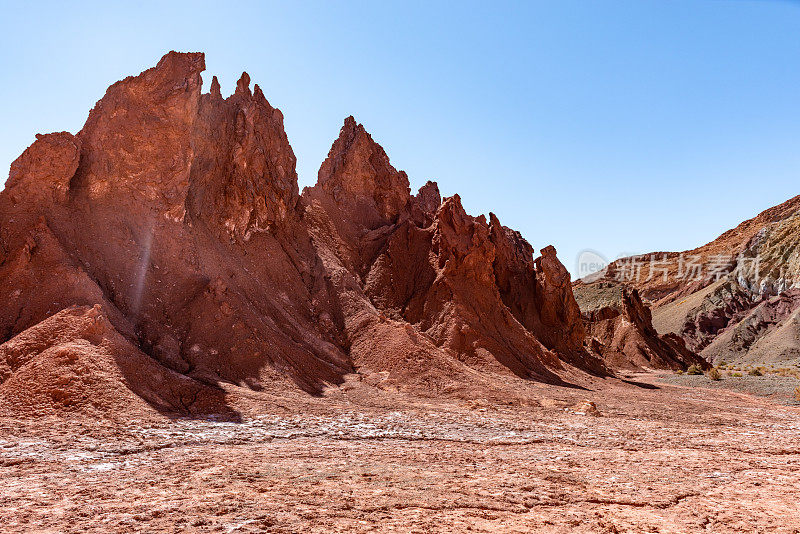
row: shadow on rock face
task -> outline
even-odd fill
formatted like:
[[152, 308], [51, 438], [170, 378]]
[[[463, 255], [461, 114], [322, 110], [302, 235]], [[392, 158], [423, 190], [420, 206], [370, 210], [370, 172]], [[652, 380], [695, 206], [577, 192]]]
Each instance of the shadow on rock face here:
[[[393, 167], [385, 151], [355, 119], [348, 116], [319, 171], [318, 184], [299, 193], [295, 157], [283, 127], [283, 116], [244, 72], [233, 95], [223, 99], [215, 79], [208, 94], [202, 94], [203, 54], [170, 52], [153, 68], [112, 85], [91, 112], [81, 132], [42, 135], [14, 164], [8, 186], [0, 195], [0, 297], [10, 304], [0, 312], [0, 332], [14, 345], [21, 334], [38, 336], [43, 347], [68, 344], [79, 362], [91, 362], [112, 390], [132, 393], [161, 412], [239, 417], [226, 399], [228, 384], [257, 391], [301, 390], [316, 397], [351, 373], [387, 373], [386, 386], [433, 397], [513, 388], [513, 380], [522, 379], [575, 388], [581, 380], [611, 374], [602, 361], [583, 347], [586, 333], [567, 273], [550, 245], [534, 260], [533, 249], [519, 233], [501, 225], [495, 215], [474, 217], [466, 213], [457, 194], [444, 200], [432, 181], [412, 196], [406, 173]], [[97, 348], [74, 348], [87, 342], [79, 327], [99, 313], [105, 336]], [[26, 360], [74, 374], [72, 365], [55, 364], [46, 348]], [[26, 366], [14, 363], [14, 377]], [[61, 334], [78, 328], [72, 339]]]
[[226, 403], [226, 394], [222, 389], [201, 383], [164, 367], [131, 344], [113, 327], [99, 305], [92, 307], [72, 306], [24, 331], [0, 346], [0, 406], [19, 415], [77, 415], [111, 420], [122, 423], [155, 417], [153, 410], [170, 417], [219, 418], [230, 421], [241, 421], [240, 415]]

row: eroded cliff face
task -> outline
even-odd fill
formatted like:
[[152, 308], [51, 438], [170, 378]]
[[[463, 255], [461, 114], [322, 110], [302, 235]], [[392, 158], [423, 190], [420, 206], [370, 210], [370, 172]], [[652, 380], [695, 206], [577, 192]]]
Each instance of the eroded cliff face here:
[[[283, 127], [283, 117], [243, 73], [234, 94], [224, 99], [215, 77], [207, 94], [201, 93], [204, 54], [170, 52], [153, 68], [110, 86], [78, 134], [58, 133], [41, 136], [14, 164], [0, 200], [0, 295], [8, 304], [0, 313], [0, 342], [6, 342], [34, 326], [37, 340], [52, 335], [73, 317], [84, 317], [85, 312], [63, 314], [48, 323], [48, 318], [74, 305], [88, 307], [108, 322], [98, 335], [115, 341], [95, 344], [107, 353], [124, 341], [163, 369], [167, 381], [177, 376], [203, 387], [232, 384], [257, 390], [297, 386], [313, 394], [341, 382], [347, 373], [382, 373], [383, 387], [465, 395], [478, 388], [496, 388], [496, 377], [513, 376], [562, 384], [573, 373], [606, 374], [608, 369], [584, 346], [585, 332], [567, 272], [550, 246], [535, 260], [532, 247], [516, 232], [501, 225], [496, 217], [472, 217], [465, 212], [457, 195], [443, 200], [433, 181], [411, 195], [407, 174], [394, 168], [385, 152], [353, 117], [348, 117], [319, 172], [318, 184], [299, 194], [294, 156]], [[158, 405], [159, 410], [193, 411], [192, 403], [172, 395]], [[139, 391], [149, 378], [128, 373], [132, 391]]]
[[644, 304], [636, 289], [624, 289], [619, 305], [603, 307], [586, 314], [585, 318], [592, 344], [608, 364], [616, 368], [626, 368], [665, 369], [682, 370], [693, 364], [705, 370], [711, 366], [705, 360], [687, 348], [682, 338], [672, 333], [659, 335], [653, 326], [651, 312], [648, 306]]
[[[625, 258], [612, 263], [602, 279], [577, 281], [572, 287], [583, 310], [589, 313], [605, 305], [619, 303], [622, 289], [636, 289], [653, 307], [653, 325], [660, 334], [671, 334], [680, 337], [688, 348], [709, 361], [719, 362], [796, 364], [800, 359], [800, 338], [797, 334], [797, 309], [800, 305], [795, 295], [800, 285], [800, 195], [769, 209], [727, 231], [710, 243], [683, 253], [656, 253], [635, 258]], [[633, 263], [638, 263], [639, 275], [633, 279], [617, 276], [623, 272], [629, 274]], [[655, 258], [659, 270], [651, 276], [651, 258]]]

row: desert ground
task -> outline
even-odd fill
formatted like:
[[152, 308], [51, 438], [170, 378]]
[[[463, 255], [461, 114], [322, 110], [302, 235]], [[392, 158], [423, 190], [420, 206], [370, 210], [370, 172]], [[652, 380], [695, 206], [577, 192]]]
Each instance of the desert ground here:
[[754, 396], [702, 382], [703, 377], [674, 380], [651, 372], [598, 381], [596, 387], [581, 389], [528, 384], [527, 401], [505, 405], [483, 400], [430, 400], [377, 389], [355, 378], [317, 398], [300, 393], [283, 396], [250, 393], [253, 402], [268, 406], [263, 414], [236, 422], [193, 419], [130, 420], [129, 424], [74, 422], [66, 417], [17, 420], [5, 417], [0, 423], [0, 521], [4, 532], [540, 532], [800, 532], [800, 408], [781, 399]]

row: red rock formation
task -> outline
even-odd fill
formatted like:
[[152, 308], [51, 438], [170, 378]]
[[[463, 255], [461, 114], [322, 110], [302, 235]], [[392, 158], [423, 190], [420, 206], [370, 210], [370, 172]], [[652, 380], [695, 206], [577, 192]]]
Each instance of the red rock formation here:
[[73, 188], [93, 201], [129, 199], [144, 203], [149, 207], [156, 208], [175, 220], [182, 220], [194, 152], [191, 135], [200, 102], [201, 78], [200, 74], [205, 68], [204, 55], [199, 53], [185, 54], [170, 52], [156, 66], [135, 77], [130, 77], [109, 87], [104, 97], [95, 105], [78, 137], [82, 142], [80, 170], [73, 179]]
[[637, 290], [626, 290], [622, 293], [622, 302], [620, 307], [604, 307], [587, 314], [586, 321], [593, 347], [608, 365], [618, 368], [682, 369], [694, 364], [706, 369], [711, 366], [696, 354], [687, 349], [682, 339], [675, 334], [659, 335], [653, 327], [651, 311], [642, 301]]
[[[552, 371], [562, 368], [558, 354], [549, 350], [510, 313], [500, 296], [495, 277], [495, 248], [486, 219], [465, 214], [457, 195], [441, 203], [437, 186], [429, 182], [413, 198], [407, 191], [407, 177], [393, 168], [380, 147], [349, 117], [320, 172], [319, 183], [302, 194], [309, 203], [305, 218], [314, 235], [316, 245], [346, 300], [343, 306], [346, 334], [351, 343], [350, 354], [357, 368], [376, 371], [388, 363], [385, 358], [375, 359], [374, 337], [386, 336], [403, 340], [396, 345], [400, 354], [428, 353], [428, 357], [415, 362], [438, 360], [437, 368], [461, 369], [465, 363], [472, 368], [552, 381], [561, 381]], [[602, 370], [601, 363], [587, 355], [592, 370]], [[414, 380], [407, 367], [399, 373], [403, 381]], [[429, 380], [428, 370], [411, 373]], [[570, 330], [562, 323], [553, 323], [553, 329]], [[533, 270], [530, 278], [519, 283], [536, 284]], [[365, 332], [369, 333], [369, 342], [363, 340]], [[402, 334], [392, 333], [402, 326]]]
[[[22, 199], [32, 203], [37, 201], [44, 205], [65, 201], [70, 179], [77, 170], [80, 154], [80, 141], [68, 132], [61, 132], [44, 135], [37, 134], [35, 142], [16, 160], [12, 163], [6, 185], [11, 201], [15, 203]], [[32, 175], [35, 179], [25, 179]]]
[[410, 197], [409, 181], [405, 172], [396, 170], [390, 163], [386, 153], [351, 115], [345, 121], [338, 138], [334, 143], [319, 171], [318, 186], [344, 206], [354, 210], [353, 219], [370, 227], [393, 220], [405, 209]]
[[[299, 195], [294, 155], [284, 131], [282, 114], [268, 103], [257, 84], [251, 93], [249, 75], [243, 74], [233, 95], [223, 98], [215, 78], [209, 94], [201, 94], [203, 55], [170, 52], [154, 68], [110, 86], [76, 137], [66, 133], [43, 135], [13, 164], [6, 190], [0, 194], [0, 294], [9, 304], [0, 314], [0, 342], [7, 341], [71, 305], [101, 305], [112, 330], [161, 368], [209, 385], [229, 383], [254, 389], [285, 388], [288, 381], [313, 394], [342, 381], [345, 373], [387, 372], [386, 385], [434, 393], [494, 387], [493, 376], [515, 376], [559, 383], [578, 369], [605, 374], [605, 367], [583, 347], [585, 333], [566, 271], [548, 246], [535, 261], [529, 243], [491, 217], [491, 222], [466, 214], [457, 195], [442, 201], [436, 183], [429, 182], [413, 197], [406, 174], [393, 168], [385, 152], [350, 116], [320, 169], [318, 184]], [[125, 378], [136, 393], [147, 387], [148, 376]], [[194, 409], [167, 403], [163, 409]], [[46, 343], [46, 327], [38, 335]]]
[[586, 335], [579, 308], [572, 293], [569, 273], [556, 257], [556, 249], [550, 245], [541, 250], [541, 256], [534, 260], [532, 247], [515, 231], [501, 225], [495, 214], [490, 214], [491, 226], [491, 239], [497, 249], [494, 263], [495, 279], [503, 301], [517, 320], [547, 348], [560, 354], [561, 358], [583, 369], [602, 374], [606, 372], [602, 363], [589, 353], [584, 346]]
[[[731, 317], [721, 331], [703, 351], [702, 355], [712, 362], [726, 361], [731, 362], [767, 363], [792, 361], [800, 356], [798, 314], [800, 307], [800, 289], [790, 289], [778, 295], [763, 300], [753, 307], [741, 310]], [[685, 326], [696, 325], [696, 322], [687, 321]]]
[[20, 415], [57, 415], [76, 412], [86, 416], [123, 422], [151, 417], [153, 408], [163, 412], [182, 412], [195, 415], [207, 414], [235, 416], [225, 405], [223, 391], [205, 385], [164, 367], [140, 351], [114, 329], [98, 304], [93, 307], [68, 307], [0, 345], [0, 411]]
[[295, 209], [299, 195], [295, 168], [296, 160], [283, 128], [283, 117], [280, 111], [270, 106], [257, 83], [251, 94], [248, 73], [243, 73], [232, 96], [224, 100], [219, 93], [219, 84], [212, 82], [212, 92], [201, 97], [199, 115], [194, 125], [195, 156], [192, 163], [191, 186], [189, 201], [191, 216], [213, 224], [220, 224], [231, 234], [247, 240], [254, 232], [266, 232], [275, 225], [283, 225]]
[[659, 333], [679, 335], [687, 347], [709, 361], [725, 360], [736, 363], [758, 363], [793, 362], [800, 354], [800, 346], [793, 321], [793, 313], [782, 304], [778, 305], [779, 312], [773, 313], [766, 301], [778, 296], [777, 303], [795, 301], [791, 292], [800, 286], [800, 195], [779, 204], [725, 232], [712, 242], [689, 251], [651, 254], [618, 260], [612, 263], [603, 278], [585, 279], [574, 284], [573, 289], [583, 311], [589, 312], [610, 302], [616, 302], [623, 287], [634, 288], [652, 305], [655, 326]]
[[702, 304], [686, 317], [680, 332], [677, 332], [690, 348], [698, 353], [710, 344], [712, 340], [730, 324], [734, 324], [755, 305], [751, 296], [736, 283], [722, 282]]

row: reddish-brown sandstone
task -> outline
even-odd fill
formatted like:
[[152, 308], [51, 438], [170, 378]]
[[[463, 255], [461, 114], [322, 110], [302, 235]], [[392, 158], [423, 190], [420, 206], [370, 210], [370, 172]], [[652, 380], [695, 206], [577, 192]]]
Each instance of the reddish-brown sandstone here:
[[800, 306], [796, 293], [800, 283], [800, 197], [795, 197], [740, 224], [706, 245], [680, 253], [655, 253], [618, 260], [612, 263], [602, 277], [577, 281], [572, 287], [583, 311], [590, 316], [605, 305], [620, 308], [623, 289], [638, 291], [653, 308], [653, 325], [660, 334], [680, 337], [688, 348], [709, 361], [745, 363], [782, 363], [786, 365], [800, 363], [800, 344], [795, 312]]
[[608, 306], [587, 313], [585, 319], [594, 346], [608, 364], [618, 368], [637, 368], [682, 370], [693, 364], [705, 370], [711, 366], [706, 361], [687, 348], [682, 338], [674, 334], [659, 335], [653, 326], [651, 312], [648, 306], [643, 303], [637, 291], [624, 289], [620, 306]]
[[[253, 390], [298, 388], [316, 395], [354, 371], [366, 377], [380, 372], [382, 387], [468, 396], [497, 389], [509, 376], [564, 385], [581, 376], [610, 374], [595, 348], [586, 345], [586, 333], [567, 272], [550, 246], [537, 258], [521, 234], [501, 225], [496, 215], [473, 217], [465, 212], [457, 195], [443, 199], [431, 181], [412, 196], [406, 174], [394, 168], [385, 152], [353, 117], [348, 117], [319, 172], [318, 184], [299, 193], [293, 152], [284, 130], [282, 113], [271, 106], [257, 84], [251, 91], [249, 75], [243, 74], [233, 95], [223, 99], [215, 77], [207, 94], [202, 93], [203, 54], [170, 52], [153, 68], [112, 85], [91, 112], [81, 132], [42, 135], [12, 166], [6, 189], [0, 194], [0, 295], [8, 304], [0, 314], [0, 342], [14, 343], [15, 337], [31, 328], [46, 343], [50, 317], [71, 306], [101, 306], [112, 342], [102, 354], [111, 354], [123, 339], [128, 348], [153, 360], [168, 381], [179, 376], [213, 388], [228, 383]], [[125, 386], [137, 394], [148, 386], [148, 376], [127, 376]], [[192, 411], [196, 408], [163, 401], [158, 409]], [[12, 380], [16, 367], [2, 381]]]

